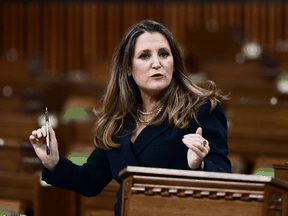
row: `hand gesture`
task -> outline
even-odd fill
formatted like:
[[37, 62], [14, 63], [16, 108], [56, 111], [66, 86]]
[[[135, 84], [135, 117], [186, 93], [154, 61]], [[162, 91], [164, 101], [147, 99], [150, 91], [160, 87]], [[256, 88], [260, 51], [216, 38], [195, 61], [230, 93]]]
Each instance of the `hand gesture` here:
[[[183, 139], [182, 140], [185, 145], [189, 148], [187, 154], [187, 158], [188, 164], [191, 169], [197, 169], [200, 165], [203, 160], [210, 150], [209, 143], [209, 142], [202, 137], [202, 129], [200, 126], [196, 131], [195, 135], [191, 133], [191, 134], [184, 135]], [[206, 145], [203, 144], [206, 142]]]
[[59, 160], [59, 156], [58, 145], [56, 137], [55, 131], [53, 130], [51, 125], [49, 125], [49, 131], [51, 140], [50, 143], [50, 155], [47, 155], [46, 150], [46, 130], [45, 126], [43, 126], [37, 130], [32, 131], [32, 133], [29, 138], [30, 141], [37, 155], [40, 159], [45, 167], [49, 169], [52, 172], [57, 164]]

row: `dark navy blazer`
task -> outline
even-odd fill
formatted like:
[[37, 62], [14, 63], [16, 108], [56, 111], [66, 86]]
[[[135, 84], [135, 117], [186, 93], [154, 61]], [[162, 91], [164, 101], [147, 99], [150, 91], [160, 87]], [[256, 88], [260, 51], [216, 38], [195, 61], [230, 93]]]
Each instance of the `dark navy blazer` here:
[[117, 193], [118, 201], [115, 207], [115, 216], [121, 216], [122, 180], [118, 177], [118, 173], [127, 166], [139, 166], [178, 169], [188, 170], [187, 155], [188, 148], [183, 144], [182, 139], [185, 134], [195, 133], [198, 127], [202, 126], [202, 136], [209, 141], [210, 151], [204, 160], [206, 171], [221, 172], [231, 172], [231, 165], [227, 156], [228, 152], [227, 139], [227, 121], [222, 109], [218, 103], [216, 107], [209, 115], [211, 106], [209, 101], [207, 103], [201, 106], [197, 114], [197, 119], [200, 125], [195, 121], [191, 122], [191, 127], [185, 130], [172, 128], [165, 122], [158, 126], [146, 126], [140, 133], [132, 146], [130, 144], [131, 133], [125, 133], [131, 131], [132, 127], [127, 126], [122, 132], [122, 136], [115, 141], [122, 145], [118, 148], [108, 151], [97, 148], [93, 151], [86, 163], [82, 166], [77, 166], [67, 159], [61, 156], [59, 161], [52, 174], [48, 169], [44, 168], [42, 174], [42, 179], [48, 183], [54, 186], [74, 191], [88, 197], [95, 196], [100, 193], [105, 186], [114, 178], [121, 185]]

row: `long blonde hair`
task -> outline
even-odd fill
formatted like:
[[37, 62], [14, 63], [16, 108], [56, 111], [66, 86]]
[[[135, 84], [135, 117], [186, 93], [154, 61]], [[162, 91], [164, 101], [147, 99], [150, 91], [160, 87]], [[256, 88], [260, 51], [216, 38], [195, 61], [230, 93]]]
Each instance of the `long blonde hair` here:
[[132, 59], [134, 55], [135, 46], [137, 38], [145, 32], [153, 33], [158, 32], [165, 36], [170, 46], [174, 61], [174, 66], [175, 70], [170, 85], [160, 94], [159, 99], [156, 105], [156, 109], [164, 106], [161, 117], [156, 119], [149, 125], [158, 125], [167, 119], [171, 126], [183, 129], [188, 128], [191, 121], [196, 120], [196, 113], [200, 106], [210, 100], [212, 105], [211, 112], [215, 107], [218, 100], [227, 99], [220, 91], [212, 81], [207, 82], [207, 89], [202, 88], [193, 83], [189, 78], [179, 48], [178, 43], [174, 38], [171, 32], [164, 26], [157, 22], [149, 20], [144, 20], [131, 27], [125, 34], [115, 52], [112, 59], [111, 76], [104, 99], [101, 110], [94, 110], [97, 120], [94, 127], [94, 140], [96, 147], [108, 150], [121, 146], [114, 141], [125, 126], [125, 122], [127, 122], [128, 116], [132, 117], [137, 122], [137, 109], [141, 103], [141, 98], [139, 89], [132, 76], [128, 76], [128, 71], [132, 64]]

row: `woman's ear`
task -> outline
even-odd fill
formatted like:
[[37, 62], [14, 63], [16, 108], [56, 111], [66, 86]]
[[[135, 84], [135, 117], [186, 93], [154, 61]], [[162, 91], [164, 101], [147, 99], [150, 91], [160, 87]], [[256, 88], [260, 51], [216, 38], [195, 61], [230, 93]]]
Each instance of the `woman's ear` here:
[[130, 71], [132, 71], [130, 67], [128, 70], [128, 76], [131, 76], [132, 74], [132, 72]]

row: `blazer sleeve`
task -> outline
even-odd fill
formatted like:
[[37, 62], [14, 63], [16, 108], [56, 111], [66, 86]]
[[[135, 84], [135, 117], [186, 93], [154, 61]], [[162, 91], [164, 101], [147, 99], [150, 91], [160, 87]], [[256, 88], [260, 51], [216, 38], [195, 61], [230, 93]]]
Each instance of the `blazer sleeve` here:
[[205, 165], [204, 170], [208, 171], [219, 172], [231, 172], [231, 165], [230, 161], [227, 156], [229, 151], [228, 152], [227, 135], [227, 120], [225, 115], [221, 107], [218, 102], [214, 110], [210, 114], [211, 104], [210, 102], [203, 105], [200, 109], [197, 114], [197, 119], [199, 123], [196, 128], [202, 127], [202, 135], [205, 139], [209, 141], [210, 150], [208, 154], [204, 159]]
[[42, 173], [42, 180], [46, 181], [47, 183], [60, 188], [70, 190], [88, 197], [95, 196], [99, 194], [104, 188], [112, 179], [112, 175], [111, 172], [108, 158], [105, 151], [101, 149], [95, 149], [89, 157], [86, 163], [81, 166], [76, 165], [69, 160], [61, 156], [60, 155], [60, 159], [53, 172], [50, 172], [45, 166]]

